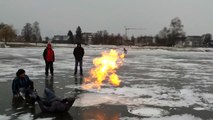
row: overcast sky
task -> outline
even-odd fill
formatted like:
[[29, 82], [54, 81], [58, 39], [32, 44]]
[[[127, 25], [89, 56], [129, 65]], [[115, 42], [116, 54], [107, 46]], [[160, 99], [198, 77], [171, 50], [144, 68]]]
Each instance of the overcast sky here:
[[124, 26], [131, 27], [140, 28], [144, 28], [144, 30], [138, 31], [129, 31], [128, 35], [155, 35], [164, 27], [169, 27], [171, 20], [176, 17], [180, 18], [184, 26], [184, 30], [187, 35], [201, 35], [204, 33], [213, 33], [213, 0], [0, 0], [0, 21], [14, 26], [14, 28], [18, 30], [18, 34], [20, 34], [22, 28], [27, 22], [32, 23], [35, 21], [39, 21], [42, 37], [48, 36], [51, 37], [56, 34], [67, 34], [67, 30], [71, 30], [75, 33], [77, 25], [81, 26], [83, 32], [95, 32], [98, 30], [107, 30], [108, 32], [117, 34], [118, 33], [124, 34]]

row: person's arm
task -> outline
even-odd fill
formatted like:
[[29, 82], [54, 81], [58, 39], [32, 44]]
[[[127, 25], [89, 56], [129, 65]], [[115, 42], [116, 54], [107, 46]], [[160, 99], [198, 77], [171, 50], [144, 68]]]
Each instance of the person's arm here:
[[53, 63], [55, 60], [55, 54], [53, 50]]
[[46, 60], [46, 56], [47, 52], [46, 54], [46, 48], [43, 53], [43, 59]]
[[82, 57], [83, 57], [85, 53], [84, 48], [81, 49], [83, 49], [83, 53]]
[[12, 91], [14, 96], [18, 96], [19, 92], [18, 93], [18, 88], [16, 80], [16, 78], [15, 78], [12, 83]]
[[26, 75], [25, 74], [25, 78], [27, 81], [28, 86], [27, 87], [31, 89], [34, 89], [34, 84], [32, 80], [30, 80], [30, 78]]
[[76, 59], [76, 49], [78, 48], [74, 48], [73, 53], [73, 54]]
[[68, 98], [67, 101], [65, 110], [68, 111], [69, 111], [69, 110], [72, 106], [75, 101], [75, 98]]
[[49, 113], [47, 112], [51, 113], [56, 111], [56, 105], [54, 105], [54, 103], [49, 106], [45, 106], [41, 100], [39, 100], [37, 101], [42, 112], [44, 112]]

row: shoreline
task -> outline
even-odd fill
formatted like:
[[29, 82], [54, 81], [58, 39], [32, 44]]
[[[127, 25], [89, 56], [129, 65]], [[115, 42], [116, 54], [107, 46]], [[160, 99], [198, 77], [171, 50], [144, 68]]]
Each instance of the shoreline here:
[[[175, 51], [182, 52], [180, 51], [186, 52], [184, 51], [197, 52], [213, 52], [213, 48], [207, 47], [174, 47], [158, 46], [127, 46], [123, 45], [119, 46], [113, 45], [82, 45], [85, 47], [100, 48], [104, 48], [121, 49], [126, 48], [127, 50], [132, 49], [137, 49], [135, 50], [139, 49], [152, 50], [156, 50], [161, 49], [159, 50]], [[29, 43], [13, 42], [8, 42], [6, 46], [4, 47], [0, 47], [1, 48], [20, 48], [37, 47], [46, 47], [46, 43]], [[73, 44], [66, 44], [56, 43], [52, 43], [54, 47], [61, 48], [73, 48], [77, 45]]]

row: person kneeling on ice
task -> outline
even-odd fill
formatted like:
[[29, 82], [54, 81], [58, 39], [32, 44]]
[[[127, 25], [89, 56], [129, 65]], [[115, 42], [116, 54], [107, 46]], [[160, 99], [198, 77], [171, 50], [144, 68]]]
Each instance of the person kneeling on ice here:
[[50, 89], [46, 88], [45, 89], [44, 91], [46, 98], [40, 98], [37, 94], [36, 92], [34, 95], [33, 95], [36, 100], [37, 101], [42, 112], [49, 113], [53, 113], [66, 112], [70, 109], [73, 104], [75, 100], [75, 97], [71, 98], [69, 98], [61, 99], [55, 96], [55, 95]]
[[30, 94], [34, 91], [34, 87], [33, 80], [32, 82], [26, 74], [25, 75], [25, 70], [21, 69], [19, 69], [16, 73], [16, 77], [14, 79], [12, 83], [12, 87], [13, 97], [17, 98], [20, 97], [21, 97], [26, 100], [26, 101], [31, 99], [30, 95], [32, 95]]

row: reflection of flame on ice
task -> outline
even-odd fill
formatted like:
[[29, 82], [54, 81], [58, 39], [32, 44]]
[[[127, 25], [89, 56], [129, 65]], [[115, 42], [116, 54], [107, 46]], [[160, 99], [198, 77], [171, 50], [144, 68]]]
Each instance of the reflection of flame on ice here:
[[90, 76], [85, 78], [84, 81], [83, 85], [83, 89], [92, 89], [92, 88], [96, 89], [100, 89], [103, 83], [104, 82], [108, 82], [113, 85], [115, 86], [119, 86], [121, 81], [119, 79], [118, 75], [116, 74], [116, 70], [122, 65], [124, 58], [124, 54], [120, 54], [115, 50], [111, 50], [108, 52], [102, 52], [102, 57], [96, 58], [93, 60], [94, 68], [91, 69], [89, 73], [90, 75]]

